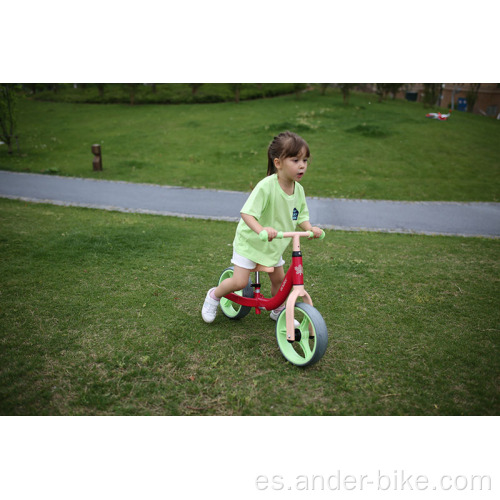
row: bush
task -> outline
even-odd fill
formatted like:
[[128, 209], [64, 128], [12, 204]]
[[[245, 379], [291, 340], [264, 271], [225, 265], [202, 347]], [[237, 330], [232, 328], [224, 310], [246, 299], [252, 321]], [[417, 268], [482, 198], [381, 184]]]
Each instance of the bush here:
[[[76, 84], [77, 88], [72, 84], [52, 84], [48, 85], [38, 84], [23, 85], [23, 92], [37, 100], [44, 101], [77, 103], [110, 104], [130, 104], [130, 89], [129, 84], [99, 84]], [[202, 84], [193, 95], [191, 84], [177, 84], [144, 84], [140, 84], [135, 88], [134, 99], [134, 104], [179, 104], [202, 103], [217, 103], [234, 101], [235, 93], [231, 84], [220, 83], [216, 84], [210, 83]], [[294, 92], [297, 84], [281, 83], [251, 84], [241, 84], [239, 100], [250, 100], [289, 94]]]

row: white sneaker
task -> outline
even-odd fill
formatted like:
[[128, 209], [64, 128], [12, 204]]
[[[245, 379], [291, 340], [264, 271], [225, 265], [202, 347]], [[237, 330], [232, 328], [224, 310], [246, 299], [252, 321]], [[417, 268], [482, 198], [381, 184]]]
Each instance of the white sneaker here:
[[210, 297], [210, 292], [216, 288], [213, 288], [208, 291], [203, 305], [202, 312], [202, 316], [203, 320], [207, 323], [212, 323], [216, 316], [218, 306], [220, 301], [215, 300]]
[[272, 310], [270, 314], [270, 318], [275, 321], [277, 321], [278, 318], [281, 313], [285, 308], [285, 306], [281, 306], [276, 309]]

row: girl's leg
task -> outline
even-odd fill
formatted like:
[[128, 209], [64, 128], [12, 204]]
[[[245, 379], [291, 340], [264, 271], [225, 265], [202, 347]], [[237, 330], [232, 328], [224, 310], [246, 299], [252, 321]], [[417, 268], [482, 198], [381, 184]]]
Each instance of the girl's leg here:
[[[272, 296], [275, 296], [278, 292], [285, 277], [283, 265], [279, 267], [275, 267], [275, 272], [269, 274], [271, 281], [271, 286]], [[276, 321], [281, 313], [285, 307], [285, 302], [275, 309], [270, 313], [270, 318]], [[296, 319], [294, 322], [296, 328], [299, 328], [299, 323]]]
[[223, 281], [218, 287], [210, 289], [207, 293], [202, 309], [202, 317], [205, 322], [210, 323], [214, 321], [216, 315], [220, 300], [224, 296], [228, 293], [241, 290], [247, 286], [251, 270], [249, 270], [235, 265], [233, 276]]
[[[275, 267], [275, 271], [272, 273], [268, 273], [271, 280], [271, 291], [273, 298], [277, 294], [280, 288], [285, 276], [283, 266]], [[270, 318], [276, 321], [278, 317], [281, 313], [285, 306], [284, 302], [270, 313]]]
[[275, 267], [275, 269], [273, 273], [269, 273], [269, 275], [271, 282], [271, 295], [274, 297], [278, 292], [284, 279], [285, 275], [284, 271], [283, 266], [279, 266], [281, 267]]
[[233, 276], [224, 280], [216, 287], [214, 291], [214, 295], [219, 299], [229, 293], [241, 290], [247, 286], [251, 270], [247, 269], [234, 265], [234, 269]]

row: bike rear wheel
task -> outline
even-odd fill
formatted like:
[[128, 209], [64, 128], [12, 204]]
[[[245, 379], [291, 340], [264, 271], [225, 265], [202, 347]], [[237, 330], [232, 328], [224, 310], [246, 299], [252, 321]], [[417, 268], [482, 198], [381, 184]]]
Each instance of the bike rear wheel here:
[[[231, 319], [240, 319], [246, 316], [251, 311], [251, 307], [239, 305], [223, 297], [220, 299], [220, 306], [222, 311], [225, 316]], [[235, 292], [234, 293], [243, 297], [252, 298], [254, 294], [250, 277], [248, 283], [243, 290]], [[231, 266], [223, 271], [219, 279], [219, 285], [224, 280], [233, 276], [234, 268]]]
[[[286, 337], [286, 309], [281, 313], [276, 323], [276, 336], [279, 347], [284, 357], [292, 364], [303, 367], [309, 366], [320, 360], [324, 354], [326, 350], [328, 342], [328, 334], [326, 324], [319, 311], [309, 304], [299, 302], [295, 304], [294, 313], [295, 320], [301, 324], [295, 330], [296, 341], [290, 343]], [[315, 335], [310, 339], [310, 326]]]

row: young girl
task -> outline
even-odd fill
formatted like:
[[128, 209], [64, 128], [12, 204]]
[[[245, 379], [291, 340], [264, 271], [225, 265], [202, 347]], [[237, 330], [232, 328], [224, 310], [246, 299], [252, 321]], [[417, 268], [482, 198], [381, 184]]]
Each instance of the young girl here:
[[[313, 231], [315, 239], [322, 235], [321, 229], [311, 226], [304, 191], [299, 183], [306, 172], [310, 155], [309, 147], [305, 140], [293, 133], [286, 131], [275, 137], [268, 148], [268, 168], [267, 177], [260, 181], [255, 187], [241, 210], [241, 219], [238, 224], [233, 245], [233, 257], [231, 261], [234, 265], [233, 276], [225, 280], [207, 292], [202, 311], [203, 320], [208, 323], [214, 322], [220, 298], [231, 292], [240, 290], [247, 286], [251, 271], [258, 264], [269, 267], [274, 267], [274, 272], [269, 273], [272, 297], [278, 292], [285, 275], [283, 268], [284, 262], [282, 255], [291, 239], [275, 239], [279, 231], [295, 231], [297, 223], [304, 231]], [[285, 306], [283, 303], [279, 308], [272, 311], [270, 317], [275, 321]], [[269, 242], [260, 241], [259, 234], [264, 228], [267, 232]]]

